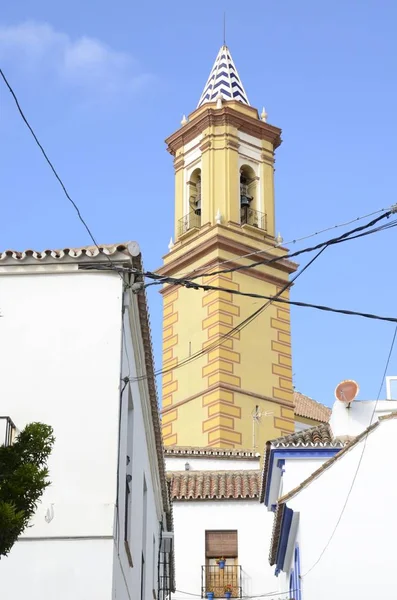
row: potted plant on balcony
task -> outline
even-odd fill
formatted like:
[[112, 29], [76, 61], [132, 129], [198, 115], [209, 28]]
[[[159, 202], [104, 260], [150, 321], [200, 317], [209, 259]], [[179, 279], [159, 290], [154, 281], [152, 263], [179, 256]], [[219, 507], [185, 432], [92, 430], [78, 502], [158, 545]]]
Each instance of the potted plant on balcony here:
[[214, 600], [214, 591], [210, 586], [208, 589], [207, 587], [206, 595], [208, 600]]
[[231, 598], [232, 592], [233, 592], [233, 588], [231, 584], [226, 584], [224, 588], [225, 599], [226, 598]]
[[220, 569], [224, 569], [226, 560], [224, 557], [221, 557], [216, 559], [216, 563], [219, 567]]

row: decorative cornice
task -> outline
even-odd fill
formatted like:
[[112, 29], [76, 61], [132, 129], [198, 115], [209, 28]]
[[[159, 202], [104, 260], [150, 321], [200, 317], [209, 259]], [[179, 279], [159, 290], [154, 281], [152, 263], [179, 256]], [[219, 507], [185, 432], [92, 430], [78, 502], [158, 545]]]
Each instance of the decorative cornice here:
[[221, 109], [217, 109], [212, 105], [201, 111], [184, 126], [165, 140], [169, 152], [175, 156], [176, 151], [197, 137], [208, 128], [212, 126], [234, 126], [239, 130], [260, 139], [265, 140], [271, 143], [275, 150], [281, 143], [281, 129], [275, 127], [256, 118], [243, 113], [230, 106], [225, 105]]
[[[159, 268], [156, 272], [161, 275], [171, 276], [176, 273], [188, 270], [190, 264], [196, 261], [214, 250], [221, 250], [235, 254], [237, 256], [242, 256], [258, 250], [251, 246], [234, 240], [219, 233], [215, 233], [215, 235], [209, 239], [204, 241], [185, 253]], [[297, 265], [291, 261], [284, 259], [272, 264], [271, 268], [277, 269], [283, 272], [292, 273], [296, 270]], [[284, 285], [285, 281], [271, 275], [262, 273], [258, 265], [257, 269], [250, 269], [253, 273], [254, 277], [265, 279], [279, 285]], [[274, 256], [264, 250], [260, 255], [263, 260], [274, 258]], [[248, 236], [244, 234], [245, 239]], [[196, 236], [193, 240], [197, 240]], [[223, 226], [216, 226], [220, 228]]]
[[182, 457], [188, 456], [193, 457], [198, 457], [205, 456], [206, 458], [227, 459], [232, 458], [258, 461], [260, 454], [252, 450], [248, 449], [223, 448], [211, 447], [178, 446], [177, 446], [165, 447], [165, 456]]
[[219, 388], [222, 389], [248, 396], [261, 400], [274, 403], [280, 406], [284, 406], [293, 409], [293, 404], [287, 401], [266, 396], [229, 384], [223, 383], [221, 385], [217, 384], [207, 387], [199, 392], [172, 405], [161, 410], [161, 414], [164, 415], [178, 407], [194, 400]]

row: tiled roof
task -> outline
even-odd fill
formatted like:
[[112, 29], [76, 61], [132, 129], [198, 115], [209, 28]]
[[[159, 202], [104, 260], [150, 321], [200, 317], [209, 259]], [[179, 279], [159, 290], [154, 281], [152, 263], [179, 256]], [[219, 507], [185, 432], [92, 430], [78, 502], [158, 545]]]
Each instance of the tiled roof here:
[[334, 439], [330, 425], [327, 423], [323, 423], [323, 424], [310, 428], [292, 433], [282, 437], [277, 438], [268, 443], [273, 447], [296, 447], [333, 446], [343, 446], [343, 443]]
[[278, 504], [274, 517], [273, 525], [271, 542], [270, 546], [269, 561], [271, 567], [276, 564], [278, 548], [280, 536], [283, 517], [285, 509], [286, 504]]
[[335, 448], [343, 448], [344, 444], [342, 441], [334, 439], [331, 428], [327, 422], [318, 426], [277, 438], [267, 442], [265, 450], [264, 463], [261, 486], [260, 501], [264, 501], [267, 479], [269, 475], [270, 456], [272, 448], [296, 448], [319, 447], [325, 448], [330, 447]]
[[235, 449], [230, 449], [210, 447], [177, 446], [164, 447], [166, 456], [181, 457], [181, 456], [198, 457], [202, 456], [207, 458], [228, 459], [232, 458], [234, 459], [259, 460], [260, 456], [259, 454], [251, 450]]
[[98, 257], [112, 256], [124, 254], [124, 260], [131, 260], [132, 257], [137, 257], [140, 253], [139, 246], [133, 241], [124, 243], [94, 246], [89, 246], [60, 249], [48, 249], [41, 251], [29, 249], [22, 251], [18, 251], [9, 249], [0, 253], [0, 262], [10, 264], [14, 262], [28, 262], [37, 261], [50, 263], [54, 260], [81, 259], [81, 258], [94, 259]]
[[248, 98], [232, 58], [229, 48], [223, 44], [217, 56], [202, 94], [199, 101], [197, 108], [208, 102], [215, 102], [220, 93], [225, 101], [232, 100], [241, 102], [249, 106]]
[[316, 401], [309, 397], [302, 394], [298, 392], [294, 392], [294, 411], [295, 415], [303, 417], [321, 422], [327, 423], [329, 421], [331, 414], [331, 409]]
[[260, 484], [261, 474], [260, 470], [248, 470], [244, 471], [192, 471], [174, 472], [168, 473], [171, 483], [171, 496], [173, 500], [210, 500], [221, 499], [225, 500], [230, 499], [253, 499], [259, 497]]

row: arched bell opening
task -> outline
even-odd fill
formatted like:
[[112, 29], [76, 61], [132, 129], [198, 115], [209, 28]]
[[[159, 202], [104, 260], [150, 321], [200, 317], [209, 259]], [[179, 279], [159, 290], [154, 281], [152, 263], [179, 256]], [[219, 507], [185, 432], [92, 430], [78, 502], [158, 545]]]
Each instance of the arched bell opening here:
[[201, 210], [202, 206], [201, 183], [201, 169], [197, 167], [192, 173], [190, 177], [189, 184], [189, 205], [190, 209], [189, 218], [189, 228], [196, 227], [201, 227]]
[[247, 224], [253, 226], [263, 229], [265, 229], [263, 214], [257, 211], [257, 187], [258, 179], [253, 168], [248, 165], [243, 165], [240, 170], [240, 221], [241, 225]]

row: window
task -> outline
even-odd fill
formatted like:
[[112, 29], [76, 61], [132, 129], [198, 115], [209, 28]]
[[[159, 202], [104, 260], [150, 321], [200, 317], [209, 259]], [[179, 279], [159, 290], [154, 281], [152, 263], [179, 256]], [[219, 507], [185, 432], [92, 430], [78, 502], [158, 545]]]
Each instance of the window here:
[[132, 558], [129, 545], [131, 532], [131, 513], [132, 503], [131, 492], [132, 472], [133, 462], [132, 464], [133, 452], [134, 426], [134, 411], [131, 390], [129, 386], [128, 393], [128, 411], [127, 422], [126, 471], [125, 487], [124, 506], [125, 511], [124, 518], [124, 543], [129, 563], [131, 567], [133, 566], [132, 562]]
[[147, 538], [147, 486], [145, 476], [143, 476], [143, 503], [142, 522], [143, 526], [142, 531], [142, 551], [144, 556], [146, 556]]
[[130, 521], [130, 488], [131, 476], [127, 474], [126, 476], [125, 491], [125, 509], [124, 532], [124, 538], [125, 542], [129, 543]]
[[220, 531], [206, 531], [206, 558], [217, 558], [222, 556], [226, 558], [237, 558], [238, 554], [237, 549], [237, 531], [222, 530]]
[[294, 569], [291, 569], [289, 585], [289, 596], [290, 596], [289, 600], [294, 600], [295, 596], [295, 586]]
[[290, 585], [289, 583], [290, 591], [290, 596], [292, 600], [302, 600], [301, 589], [300, 566], [300, 554], [299, 547], [300, 546], [296, 545], [294, 553], [294, 565], [290, 573]]
[[[215, 597], [223, 598], [226, 586], [230, 586], [232, 597], [240, 597], [240, 578], [238, 562], [238, 538], [236, 530], [218, 530], [216, 531], [206, 531], [205, 536], [205, 555], [206, 559], [205, 572], [205, 580], [203, 583], [203, 596], [208, 591], [213, 590]], [[216, 560], [221, 558], [225, 558], [225, 563], [224, 568], [220, 568]]]
[[153, 534], [152, 549], [152, 563], [153, 567], [152, 578], [153, 592], [153, 596], [156, 597], [156, 566], [157, 562], [156, 557], [156, 540], [154, 535]]
[[141, 600], [145, 600], [145, 559], [143, 554], [142, 552], [141, 561]]

